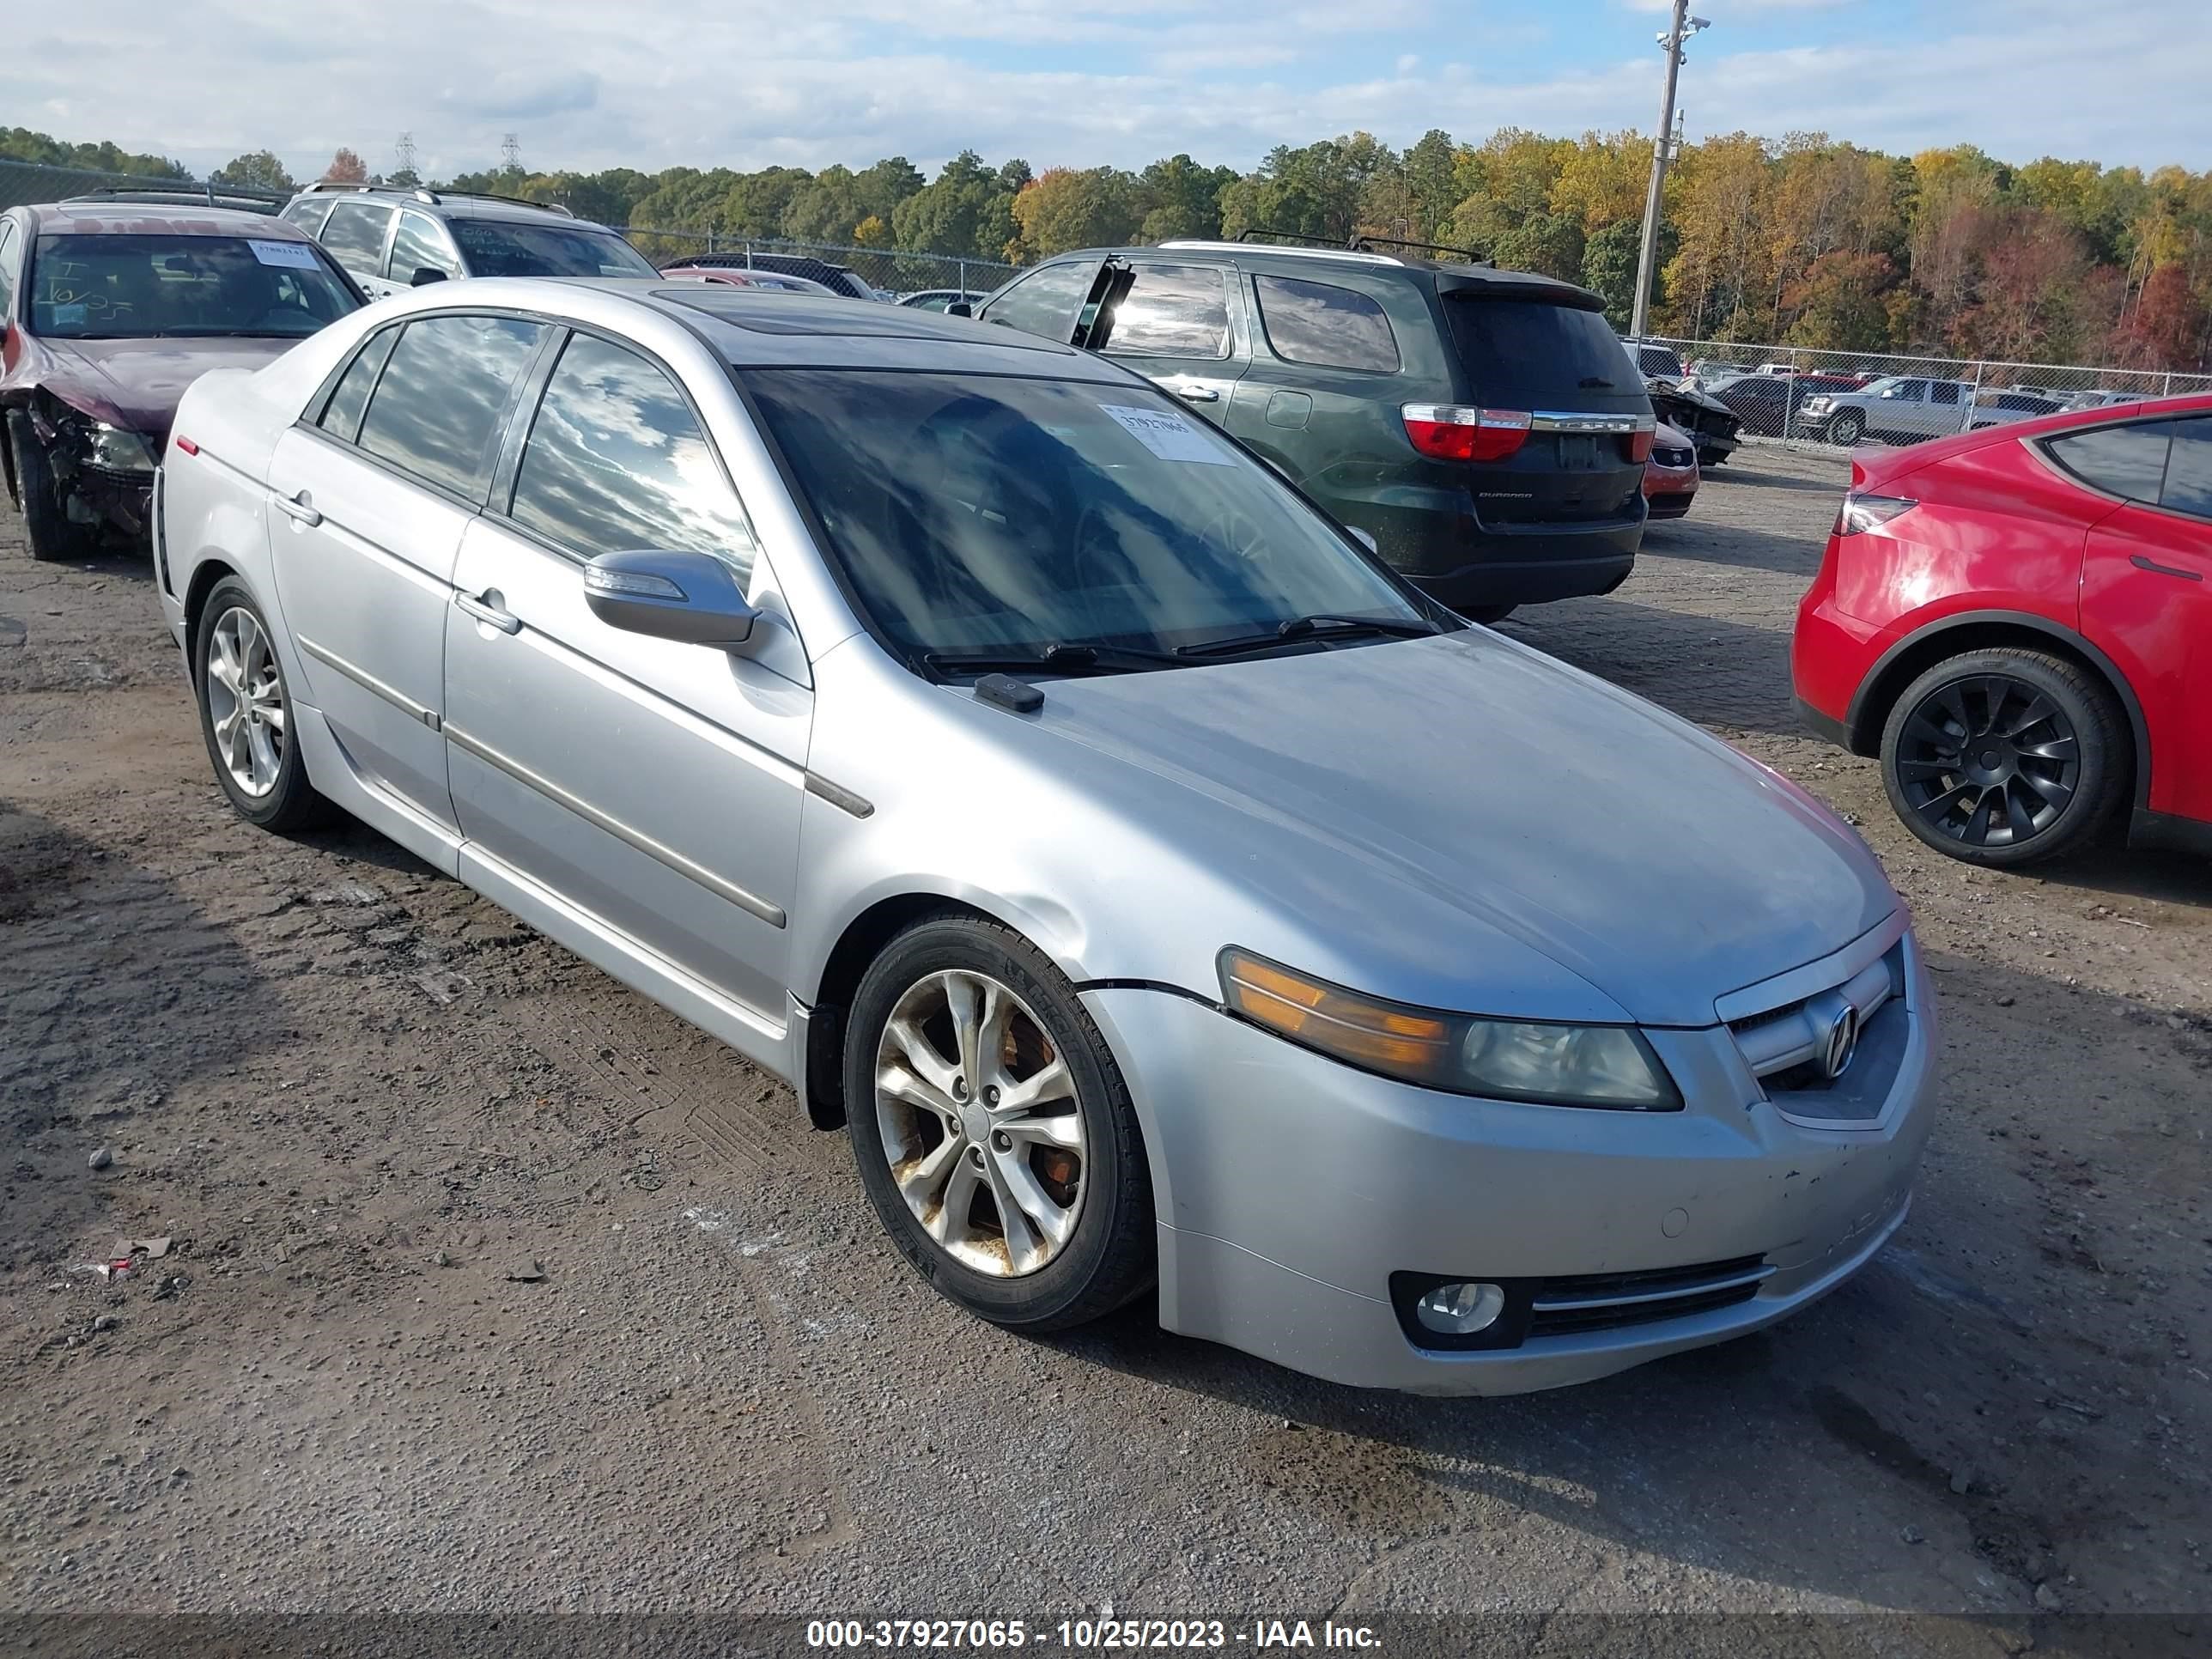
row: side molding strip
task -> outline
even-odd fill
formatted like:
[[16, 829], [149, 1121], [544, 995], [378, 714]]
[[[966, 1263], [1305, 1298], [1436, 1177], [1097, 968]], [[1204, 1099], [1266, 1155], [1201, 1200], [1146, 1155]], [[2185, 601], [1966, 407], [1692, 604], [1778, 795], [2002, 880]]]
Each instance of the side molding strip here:
[[441, 718], [436, 712], [405, 696], [400, 691], [307, 636], [295, 634], [294, 639], [303, 653], [337, 672], [434, 731], [441, 728]]
[[635, 848], [776, 927], [784, 927], [787, 918], [784, 910], [714, 873], [629, 825], [602, 811], [551, 781], [448, 722], [443, 728], [447, 740]]
[[812, 793], [858, 818], [867, 818], [875, 810], [873, 803], [811, 771], [805, 774], [805, 787], [807, 792]]

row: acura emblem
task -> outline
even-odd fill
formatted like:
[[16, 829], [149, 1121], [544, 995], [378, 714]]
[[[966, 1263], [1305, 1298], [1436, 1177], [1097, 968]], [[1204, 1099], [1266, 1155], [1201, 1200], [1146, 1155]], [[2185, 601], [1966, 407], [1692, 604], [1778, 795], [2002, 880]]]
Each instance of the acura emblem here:
[[1832, 1080], [1840, 1079], [1848, 1069], [1855, 1056], [1860, 1033], [1858, 1010], [1847, 1003], [1835, 1016], [1829, 1026], [1821, 1051], [1821, 1062], [1826, 1076]]

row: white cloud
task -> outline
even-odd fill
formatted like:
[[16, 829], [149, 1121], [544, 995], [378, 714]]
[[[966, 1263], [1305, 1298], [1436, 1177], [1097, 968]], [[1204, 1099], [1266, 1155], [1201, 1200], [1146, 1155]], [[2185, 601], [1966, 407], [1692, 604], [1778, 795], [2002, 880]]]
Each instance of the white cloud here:
[[[73, 138], [110, 138], [206, 167], [264, 146], [310, 172], [342, 143], [386, 167], [398, 131], [412, 131], [426, 171], [488, 166], [514, 131], [531, 166], [859, 164], [896, 152], [930, 167], [963, 147], [1033, 162], [1137, 165], [1176, 150], [1248, 167], [1272, 147], [1363, 126], [1401, 144], [1436, 125], [1473, 138], [1510, 123], [1566, 134], [1653, 122], [1661, 65], [1647, 23], [1610, 0], [1547, 11], [1552, 39], [1507, 0], [1291, 0], [1257, 13], [1243, 0], [393, 0], [349, 10], [270, 8], [255, 0], [106, 0], [96, 18], [52, 9], [11, 23], [0, 100]], [[1743, 128], [1776, 137], [1799, 128], [1899, 151], [1966, 141], [2020, 161], [2049, 151], [2119, 162], [2212, 167], [2212, 130], [2201, 115], [2212, 56], [2200, 0], [2132, 0], [2084, 25], [2079, 0], [1960, 0], [1923, 9], [1915, 38], [1844, 36], [1849, 44], [1729, 50], [1729, 18], [1758, 16], [1761, 42], [1789, 38], [1802, 0], [1698, 0], [1717, 27], [1693, 49], [1680, 94], [1692, 134]]]

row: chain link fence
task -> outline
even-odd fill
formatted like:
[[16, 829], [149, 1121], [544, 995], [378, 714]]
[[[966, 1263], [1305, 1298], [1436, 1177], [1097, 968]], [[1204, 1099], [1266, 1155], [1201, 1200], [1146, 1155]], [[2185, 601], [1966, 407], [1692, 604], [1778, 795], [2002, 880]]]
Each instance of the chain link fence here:
[[1015, 273], [1016, 266], [983, 258], [905, 250], [735, 236], [708, 231], [634, 226], [615, 228], [651, 260], [664, 268], [693, 259], [720, 265], [780, 270], [821, 279], [807, 264], [819, 264], [856, 276], [871, 289], [890, 299], [926, 293], [975, 300], [991, 293]]
[[27, 204], [50, 203], [112, 192], [117, 198], [183, 204], [196, 202], [275, 214], [288, 198], [282, 193], [212, 185], [202, 181], [93, 171], [0, 159], [0, 209]]
[[1845, 449], [1865, 441], [1904, 446], [2072, 409], [2117, 405], [2150, 398], [2212, 391], [2212, 375], [2179, 372], [1911, 356], [1891, 353], [1851, 353], [1646, 336], [1637, 345], [1647, 374], [1686, 383], [1724, 404], [1740, 417], [1746, 438]]

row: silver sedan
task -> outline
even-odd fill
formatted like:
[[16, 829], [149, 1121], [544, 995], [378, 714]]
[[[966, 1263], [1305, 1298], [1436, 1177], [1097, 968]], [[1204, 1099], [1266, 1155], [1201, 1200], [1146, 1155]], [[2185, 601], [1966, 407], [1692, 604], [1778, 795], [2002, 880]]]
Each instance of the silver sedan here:
[[1574, 1382], [1763, 1326], [1823, 1295], [1867, 1261], [1902, 1221], [1931, 1112], [1934, 1007], [1905, 911], [1856, 835], [1784, 780], [1650, 705], [1438, 609], [1231, 439], [1108, 360], [955, 319], [709, 284], [486, 281], [403, 295], [333, 325], [262, 371], [212, 373], [186, 394], [161, 473], [157, 585], [198, 696], [216, 782], [248, 820], [284, 830], [334, 806], [364, 821], [790, 1082], [815, 1126], [848, 1128], [861, 1179], [890, 1236], [931, 1285], [987, 1320], [1048, 1331], [1153, 1295], [1163, 1324], [1342, 1382], [1435, 1393], [1501, 1393]]

